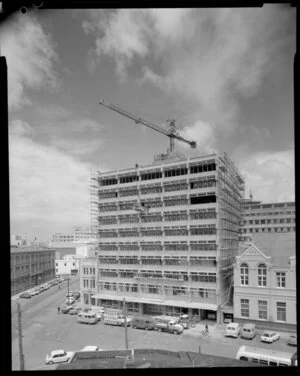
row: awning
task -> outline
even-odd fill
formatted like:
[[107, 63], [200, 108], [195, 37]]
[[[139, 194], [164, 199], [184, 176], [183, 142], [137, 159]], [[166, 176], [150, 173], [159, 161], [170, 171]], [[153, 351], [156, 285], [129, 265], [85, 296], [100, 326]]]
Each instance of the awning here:
[[185, 302], [174, 300], [166, 300], [168, 299], [162, 300], [153, 298], [139, 297], [125, 296], [118, 295], [100, 294], [96, 294], [91, 296], [91, 298], [99, 299], [114, 300], [123, 301], [124, 297], [126, 298], [126, 302], [141, 303], [152, 304], [162, 305], [175, 306], [185, 308], [189, 308], [209, 310], [216, 311], [217, 309], [217, 304], [212, 304], [197, 302]]

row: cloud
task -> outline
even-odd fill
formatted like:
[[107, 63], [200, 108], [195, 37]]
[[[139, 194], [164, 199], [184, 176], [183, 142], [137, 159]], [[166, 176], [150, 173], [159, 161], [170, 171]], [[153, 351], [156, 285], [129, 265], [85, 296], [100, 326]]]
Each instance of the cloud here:
[[33, 10], [29, 14], [23, 15], [19, 14], [14, 16], [10, 21], [0, 27], [0, 38], [1, 52], [7, 58], [8, 72], [8, 96], [10, 109], [18, 109], [31, 103], [27, 89], [39, 90], [41, 88], [45, 88], [49, 90], [57, 90], [60, 85], [60, 81], [54, 69], [54, 65], [58, 60], [58, 56], [55, 51], [53, 42], [50, 35], [46, 34], [41, 25], [38, 21]]
[[[84, 163], [53, 146], [46, 146], [31, 139], [28, 132], [13, 132], [17, 129], [29, 129], [30, 125], [19, 121], [10, 126], [9, 149], [10, 201], [10, 212], [13, 233], [15, 228], [33, 231], [32, 224], [48, 231], [49, 236], [56, 231], [62, 231], [76, 225], [90, 225], [90, 198], [89, 194], [90, 168], [95, 167], [88, 163]], [[100, 169], [105, 171], [105, 166]]]
[[269, 151], [253, 153], [244, 153], [244, 155], [240, 154], [239, 163], [240, 169], [245, 178], [246, 184], [246, 197], [248, 197], [249, 191], [251, 188], [255, 200], [259, 200], [265, 202], [295, 201], [295, 181], [294, 158], [294, 151], [292, 148], [287, 150], [275, 152], [276, 151]]
[[234, 131], [238, 123], [239, 111], [239, 98], [256, 95], [264, 78], [278, 71], [283, 59], [291, 50], [295, 51], [295, 9], [272, 5], [257, 9], [155, 9], [104, 11], [89, 14], [83, 25], [84, 31], [95, 38], [95, 46], [93, 50], [94, 62], [93, 69], [103, 55], [115, 59], [117, 73], [124, 81], [129, 73], [129, 67], [133, 66], [138, 68], [130, 71], [144, 83], [152, 83], [173, 98], [181, 96], [183, 102], [193, 106], [193, 112], [198, 114], [198, 121], [216, 124], [215, 131], [226, 133]]

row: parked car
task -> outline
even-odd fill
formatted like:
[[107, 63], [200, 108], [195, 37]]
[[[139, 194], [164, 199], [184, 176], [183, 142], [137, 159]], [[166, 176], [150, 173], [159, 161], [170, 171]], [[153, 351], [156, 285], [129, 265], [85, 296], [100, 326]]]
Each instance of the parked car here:
[[226, 329], [225, 337], [226, 336], [234, 337], [236, 338], [240, 335], [241, 329], [240, 325], [237, 323], [232, 323], [234, 322], [227, 324]]
[[46, 288], [43, 286], [41, 286], [38, 288], [40, 292], [46, 291]]
[[76, 308], [72, 307], [68, 312], [68, 314], [73, 315], [77, 315], [80, 311], [81, 313], [81, 308]]
[[65, 302], [67, 304], [73, 304], [75, 301], [76, 300], [72, 297], [68, 297]]
[[91, 351], [101, 351], [103, 350], [98, 347], [99, 346], [90, 345], [88, 346], [86, 346], [81, 349], [80, 352]]
[[256, 335], [256, 328], [255, 324], [254, 324], [249, 323], [244, 325], [241, 331], [241, 337], [245, 339], [253, 339]]
[[69, 310], [73, 307], [69, 306], [64, 306], [61, 308], [61, 312], [65, 314], [69, 312]]
[[67, 362], [73, 356], [74, 352], [67, 352], [63, 350], [54, 350], [48, 355], [47, 353], [46, 358], [46, 364], [51, 364], [56, 363]]
[[297, 346], [297, 334], [291, 334], [289, 338], [287, 343], [289, 344], [287, 345], [296, 346]]
[[262, 335], [261, 336], [261, 340], [262, 342], [266, 342], [271, 343], [279, 339], [280, 337], [280, 335], [278, 333], [270, 331], [264, 331]]
[[37, 289], [33, 289], [32, 291], [34, 295], [36, 295], [40, 294], [40, 291]]
[[29, 296], [34, 296], [37, 294], [32, 290], [28, 290], [27, 293], [31, 295]]
[[79, 292], [75, 292], [74, 291], [73, 296], [75, 299], [75, 300], [79, 300], [80, 298], [80, 293]]
[[31, 295], [27, 292], [20, 294], [19, 298], [20, 297], [21, 298], [25, 298], [26, 299], [31, 298]]
[[95, 313], [98, 320], [99, 321], [104, 317], [105, 309], [102, 307], [94, 306], [96, 307], [91, 307], [88, 312], [92, 312]]
[[136, 329], [153, 330], [155, 326], [155, 321], [152, 316], [137, 316], [133, 318], [132, 322], [132, 326], [135, 330]]

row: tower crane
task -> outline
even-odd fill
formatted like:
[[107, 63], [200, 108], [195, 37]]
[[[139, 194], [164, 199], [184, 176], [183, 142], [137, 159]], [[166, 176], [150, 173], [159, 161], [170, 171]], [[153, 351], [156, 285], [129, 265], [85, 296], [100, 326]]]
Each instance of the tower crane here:
[[161, 156], [163, 160], [167, 157], [171, 157], [172, 153], [174, 153], [174, 140], [176, 139], [180, 141], [184, 142], [190, 145], [192, 149], [196, 148], [196, 142], [192, 141], [180, 134], [180, 132], [175, 124], [175, 120], [169, 120], [169, 129], [167, 130], [153, 123], [135, 115], [103, 99], [98, 103], [130, 119], [134, 120], [136, 124], [142, 124], [154, 130], [163, 134], [168, 137], [169, 137], [170, 141], [170, 146], [166, 155], [162, 154]]

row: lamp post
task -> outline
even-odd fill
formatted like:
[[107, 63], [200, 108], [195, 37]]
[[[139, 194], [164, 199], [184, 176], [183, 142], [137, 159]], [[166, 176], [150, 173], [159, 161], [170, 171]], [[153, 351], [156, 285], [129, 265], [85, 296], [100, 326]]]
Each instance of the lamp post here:
[[123, 309], [124, 319], [125, 335], [125, 347], [127, 351], [128, 348], [128, 341], [127, 324], [127, 316], [126, 307], [125, 296], [123, 299]]

